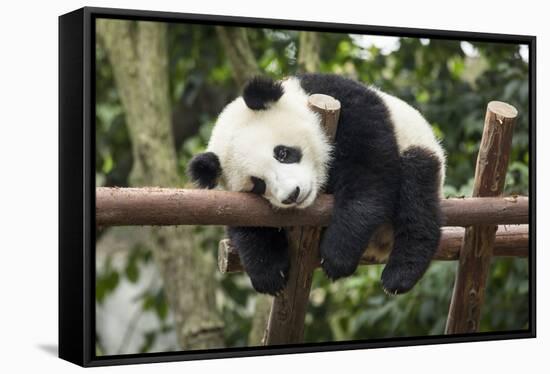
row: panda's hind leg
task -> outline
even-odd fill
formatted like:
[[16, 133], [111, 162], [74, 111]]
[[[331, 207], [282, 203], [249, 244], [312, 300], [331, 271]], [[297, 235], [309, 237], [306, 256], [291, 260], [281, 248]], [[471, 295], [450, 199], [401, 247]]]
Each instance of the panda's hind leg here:
[[441, 234], [440, 228], [442, 219], [440, 208], [440, 184], [441, 162], [435, 154], [421, 147], [410, 147], [404, 151], [401, 157], [402, 176], [399, 202], [394, 220], [395, 239], [394, 246], [382, 275], [382, 286], [387, 293], [396, 294], [407, 292], [413, 287], [426, 271], [438, 246]]

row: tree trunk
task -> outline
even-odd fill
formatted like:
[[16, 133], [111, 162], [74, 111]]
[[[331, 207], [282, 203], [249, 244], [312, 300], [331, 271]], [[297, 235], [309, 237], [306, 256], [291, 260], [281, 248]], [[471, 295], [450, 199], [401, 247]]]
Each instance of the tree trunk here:
[[300, 72], [305, 73], [314, 73], [319, 71], [320, 65], [320, 54], [321, 44], [318, 32], [312, 32], [300, 31], [299, 42], [298, 67]]
[[237, 27], [228, 27], [216, 26], [216, 30], [221, 43], [224, 49], [226, 56], [229, 60], [233, 71], [233, 76], [238, 86], [243, 87], [246, 82], [251, 78], [262, 73], [261, 72], [249, 43], [246, 29]]
[[[97, 20], [97, 31], [99, 39], [104, 45], [112, 66], [117, 87], [125, 112], [132, 148], [134, 162], [130, 177], [130, 184], [134, 186], [154, 186], [177, 187], [180, 183], [177, 172], [177, 160], [171, 128], [171, 115], [168, 78], [168, 63], [166, 45], [166, 27], [163, 23], [114, 20]], [[139, 230], [149, 230], [153, 243], [153, 254], [162, 276], [167, 299], [175, 318], [179, 342], [182, 349], [199, 349], [223, 347], [223, 322], [216, 309], [215, 300], [215, 262], [212, 257], [197, 250], [192, 226], [171, 228], [165, 227], [139, 228]]]

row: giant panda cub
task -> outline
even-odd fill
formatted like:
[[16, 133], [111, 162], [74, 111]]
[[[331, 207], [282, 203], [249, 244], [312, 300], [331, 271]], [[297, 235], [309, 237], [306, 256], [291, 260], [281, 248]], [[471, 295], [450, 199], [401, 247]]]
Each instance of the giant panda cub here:
[[[322, 189], [334, 195], [333, 216], [321, 239], [320, 252], [322, 267], [327, 276], [333, 280], [353, 274], [370, 239], [377, 228], [386, 222], [394, 226], [394, 244], [382, 274], [382, 286], [387, 293], [396, 294], [410, 290], [426, 270], [440, 240], [441, 213], [439, 204], [445, 172], [445, 155], [428, 123], [418, 111], [401, 100], [377, 89], [337, 75], [305, 74], [277, 81], [261, 77], [253, 79], [245, 86], [242, 96], [227, 105], [217, 119], [206, 152], [196, 155], [190, 163], [188, 171], [192, 180], [202, 188], [220, 187], [227, 190], [250, 192], [263, 196], [276, 209], [302, 209], [311, 205]], [[285, 286], [289, 269], [288, 239], [284, 230], [266, 227], [228, 227], [228, 235], [238, 250], [243, 265], [258, 293], [278, 294]], [[341, 101], [341, 110], [335, 142], [329, 142], [320, 124], [320, 118], [308, 106], [308, 96], [317, 93], [329, 95]]]

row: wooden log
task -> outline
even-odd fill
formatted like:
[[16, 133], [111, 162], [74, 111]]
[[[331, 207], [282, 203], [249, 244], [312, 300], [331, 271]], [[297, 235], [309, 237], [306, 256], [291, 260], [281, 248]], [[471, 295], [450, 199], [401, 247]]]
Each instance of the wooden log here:
[[[301, 210], [273, 210], [266, 200], [256, 195], [247, 193], [206, 190], [159, 188], [154, 187], [142, 188], [117, 188], [97, 187], [96, 192], [96, 226], [170, 225], [220, 225], [286, 227], [291, 226], [327, 226], [330, 221], [333, 204], [332, 195], [320, 195], [311, 207]], [[445, 199], [441, 201], [446, 226], [464, 226], [482, 224], [517, 224], [528, 223], [528, 197], [514, 197]]]
[[[460, 252], [459, 263], [446, 326], [446, 334], [471, 333], [478, 331], [481, 309], [484, 299], [486, 282], [493, 251], [497, 226], [486, 223], [466, 228], [463, 244]], [[517, 115], [517, 109], [505, 103], [493, 101], [489, 103], [487, 108], [484, 127], [475, 173], [473, 193], [473, 197], [496, 197], [502, 195], [504, 186], [511, 146], [513, 129]]]
[[321, 119], [321, 125], [329, 139], [333, 140], [335, 138], [338, 125], [338, 121], [341, 107], [340, 102], [330, 96], [322, 94], [314, 94], [309, 96], [308, 103], [309, 107], [316, 113], [318, 113]]
[[289, 239], [290, 267], [287, 284], [284, 290], [278, 295], [274, 297], [263, 341], [265, 345], [300, 343], [303, 341], [305, 317], [308, 304], [314, 269], [319, 262], [318, 251], [320, 241], [321, 229], [309, 227], [292, 227], [287, 229]]
[[[303, 341], [305, 317], [308, 304], [313, 274], [319, 259], [319, 247], [322, 231], [321, 227], [294, 226], [288, 229], [290, 262], [292, 264], [289, 271], [287, 284], [284, 290], [277, 296], [273, 300], [268, 322], [265, 333], [264, 340], [265, 345], [300, 343]], [[319, 114], [321, 125], [329, 139], [333, 140], [336, 134], [340, 109], [340, 102], [330, 96], [319, 94], [309, 96], [308, 104], [310, 109]]]
[[[499, 257], [527, 257], [529, 252], [529, 229], [528, 225], [501, 225], [498, 229], [494, 245], [493, 255]], [[453, 261], [458, 259], [464, 236], [465, 229], [460, 227], [446, 227], [442, 229], [442, 237], [438, 249], [432, 260], [449, 261]], [[232, 246], [229, 239], [220, 240], [218, 255], [218, 267], [221, 273], [231, 273], [242, 272], [243, 269], [237, 249]], [[384, 264], [386, 260], [381, 260], [370, 254], [373, 251], [371, 242], [361, 258], [360, 264], [365, 265]], [[316, 269], [321, 266], [318, 260], [315, 265]]]

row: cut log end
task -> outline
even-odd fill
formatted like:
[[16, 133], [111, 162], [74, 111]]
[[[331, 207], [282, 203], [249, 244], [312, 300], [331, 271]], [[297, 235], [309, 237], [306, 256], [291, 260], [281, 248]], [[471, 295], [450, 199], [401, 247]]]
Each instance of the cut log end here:
[[498, 116], [508, 119], [512, 119], [517, 117], [518, 113], [517, 109], [513, 106], [507, 103], [499, 101], [491, 101], [488, 105], [488, 111], [497, 115]]
[[309, 96], [308, 102], [310, 106], [314, 109], [318, 109], [318, 111], [327, 111], [332, 112], [340, 110], [341, 105], [338, 100], [330, 96], [322, 94], [313, 94]]
[[243, 271], [243, 267], [240, 260], [237, 249], [231, 245], [230, 239], [224, 239], [219, 242], [218, 255], [218, 268], [221, 273], [228, 273], [235, 272], [235, 269], [239, 269], [239, 271]]

